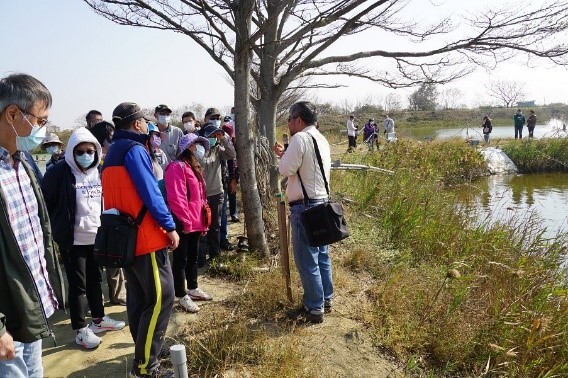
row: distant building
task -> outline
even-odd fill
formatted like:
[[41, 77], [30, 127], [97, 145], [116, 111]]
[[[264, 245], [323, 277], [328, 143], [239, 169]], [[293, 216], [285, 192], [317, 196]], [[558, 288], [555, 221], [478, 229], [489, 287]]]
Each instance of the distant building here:
[[517, 107], [534, 107], [535, 105], [535, 100], [531, 100], [529, 101], [521, 101], [517, 102]]

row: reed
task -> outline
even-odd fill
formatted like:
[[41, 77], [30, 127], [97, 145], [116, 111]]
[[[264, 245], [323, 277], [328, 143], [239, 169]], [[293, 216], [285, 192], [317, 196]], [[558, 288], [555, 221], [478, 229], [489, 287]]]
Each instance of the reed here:
[[533, 139], [513, 140], [502, 146], [503, 150], [515, 164], [521, 173], [552, 172], [568, 172], [568, 138], [548, 138], [537, 140]]

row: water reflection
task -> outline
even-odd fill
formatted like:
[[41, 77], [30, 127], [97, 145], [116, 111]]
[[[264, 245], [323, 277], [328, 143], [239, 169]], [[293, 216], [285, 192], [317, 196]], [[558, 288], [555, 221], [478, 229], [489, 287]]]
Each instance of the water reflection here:
[[568, 182], [566, 174], [556, 173], [552, 174], [545, 174], [519, 175], [515, 174], [503, 175], [494, 175], [478, 179], [470, 186], [459, 189], [457, 193], [459, 201], [469, 207], [477, 210], [479, 218], [495, 221], [500, 220], [506, 221], [512, 217], [524, 219], [535, 213], [542, 222], [541, 226], [547, 229], [548, 236], [554, 236], [558, 231], [567, 229], [568, 221]]

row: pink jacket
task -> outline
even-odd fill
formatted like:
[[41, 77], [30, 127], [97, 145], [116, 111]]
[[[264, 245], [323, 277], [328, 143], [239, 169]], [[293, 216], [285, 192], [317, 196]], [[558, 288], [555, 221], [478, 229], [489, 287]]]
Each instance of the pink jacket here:
[[188, 163], [177, 160], [167, 165], [164, 175], [165, 186], [168, 204], [172, 213], [179, 222], [181, 222], [184, 232], [203, 232], [208, 230], [202, 213], [203, 207], [206, 202], [205, 185], [203, 180], [197, 177]]

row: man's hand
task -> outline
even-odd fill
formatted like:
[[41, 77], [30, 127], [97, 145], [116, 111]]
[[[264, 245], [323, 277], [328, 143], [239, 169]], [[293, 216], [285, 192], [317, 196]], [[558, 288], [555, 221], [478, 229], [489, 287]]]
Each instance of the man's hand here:
[[229, 184], [229, 192], [232, 193], [236, 193], [238, 184], [236, 179], [231, 179], [230, 183]]
[[171, 247], [173, 251], [174, 250], [179, 246], [179, 237], [178, 233], [174, 230], [175, 231], [168, 232], [167, 235], [171, 242], [170, 248]]
[[0, 360], [9, 360], [14, 358], [15, 356], [15, 349], [12, 336], [7, 332], [1, 337], [0, 338]]
[[276, 141], [272, 149], [275, 154], [279, 157], [281, 157], [284, 153], [284, 146], [277, 142]]

